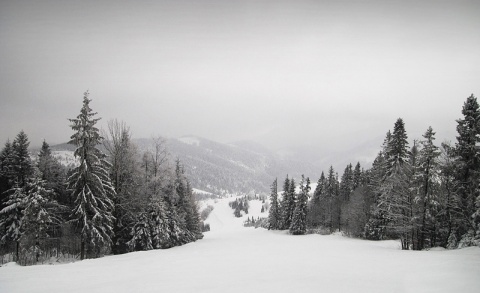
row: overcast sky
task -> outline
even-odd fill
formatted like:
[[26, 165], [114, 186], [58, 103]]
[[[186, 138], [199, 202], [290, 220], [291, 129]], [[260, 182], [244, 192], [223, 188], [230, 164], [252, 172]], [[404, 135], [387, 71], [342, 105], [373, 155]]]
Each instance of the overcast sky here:
[[248, 139], [259, 141], [270, 147], [282, 147], [292, 145], [320, 145], [328, 149], [347, 149], [370, 140], [377, 140], [379, 145], [398, 117], [404, 118], [409, 139], [420, 138], [430, 124], [437, 133], [438, 140], [455, 139], [455, 119], [460, 118], [463, 103], [470, 94], [480, 95], [480, 1], [264, 1], [260, 0], [158, 1], [2, 1], [0, 8], [0, 143], [12, 138], [22, 129], [28, 134], [32, 145], [40, 145], [44, 138], [51, 144], [66, 142], [72, 133], [67, 118], [75, 118], [81, 108], [83, 94], [88, 88], [92, 100], [91, 107], [103, 118], [99, 126], [116, 117], [129, 125], [135, 137], [197, 135], [223, 142]]

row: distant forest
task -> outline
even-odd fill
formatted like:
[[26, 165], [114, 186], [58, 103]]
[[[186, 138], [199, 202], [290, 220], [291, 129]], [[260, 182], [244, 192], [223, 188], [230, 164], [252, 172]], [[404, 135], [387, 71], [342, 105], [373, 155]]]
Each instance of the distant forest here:
[[152, 148], [140, 154], [131, 140], [129, 129], [124, 123], [114, 120], [109, 122], [107, 132], [102, 135], [96, 125], [99, 119], [90, 107], [90, 101], [88, 91], [83, 98], [83, 104], [78, 116], [70, 120], [73, 134], [69, 143], [75, 147], [76, 163], [68, 168], [60, 164], [53, 156], [48, 143], [44, 141], [41, 150], [34, 158], [28, 153], [29, 141], [27, 136], [22, 130], [12, 142], [7, 141], [0, 154], [0, 262], [13, 261], [23, 265], [33, 264], [52, 258], [94, 258], [110, 253], [119, 254], [131, 251], [167, 248], [202, 239], [202, 224], [197, 205], [193, 197], [191, 185], [184, 174], [183, 166], [178, 160], [174, 163], [170, 162], [163, 139], [152, 139]]
[[301, 192], [296, 195], [294, 179], [285, 178], [283, 186], [282, 198], [278, 198], [276, 179], [272, 187], [268, 229], [288, 229], [293, 234], [304, 234], [312, 230], [321, 233], [330, 233], [341, 231], [351, 236], [374, 240], [389, 239], [401, 239], [402, 249], [419, 250], [439, 246], [451, 249], [480, 244], [480, 112], [477, 100], [472, 93], [464, 103], [462, 111], [463, 117], [457, 120], [457, 140], [455, 144], [443, 143], [438, 146], [435, 142], [435, 133], [431, 126], [426, 130], [421, 140], [415, 140], [410, 148], [404, 122], [401, 118], [396, 121], [392, 131], [388, 131], [382, 146], [370, 169], [364, 170], [359, 164], [346, 166], [341, 179], [332, 166], [326, 174], [322, 173], [312, 197], [308, 198], [310, 187], [309, 178], [302, 178], [300, 185]]

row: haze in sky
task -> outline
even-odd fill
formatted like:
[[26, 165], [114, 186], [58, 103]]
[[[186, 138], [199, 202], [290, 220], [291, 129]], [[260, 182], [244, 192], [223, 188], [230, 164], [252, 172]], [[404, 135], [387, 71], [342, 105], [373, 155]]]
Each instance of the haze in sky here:
[[0, 6], [0, 143], [12, 138], [22, 129], [28, 134], [32, 145], [40, 145], [44, 138], [51, 144], [66, 142], [72, 133], [67, 118], [75, 118], [81, 108], [83, 93], [89, 89], [93, 109], [102, 117], [100, 127], [113, 118], [126, 121], [135, 137], [197, 135], [219, 141], [254, 140], [273, 148], [293, 146], [319, 146], [326, 150], [348, 149], [373, 139], [379, 145], [398, 117], [404, 118], [409, 139], [420, 138], [430, 124], [437, 133], [437, 142], [455, 139], [456, 119], [460, 118], [463, 103], [470, 94], [480, 95], [480, 1], [298, 1], [248, 0], [234, 1], [218, 0], [196, 1], [14, 1], [2, 0]]

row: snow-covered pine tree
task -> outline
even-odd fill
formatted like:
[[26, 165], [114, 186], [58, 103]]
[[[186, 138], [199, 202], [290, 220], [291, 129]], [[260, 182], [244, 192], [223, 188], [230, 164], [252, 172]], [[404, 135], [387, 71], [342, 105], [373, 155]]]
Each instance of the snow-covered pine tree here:
[[457, 182], [456, 179], [456, 165], [457, 159], [455, 153], [455, 148], [449, 143], [445, 142], [441, 144], [441, 153], [439, 159], [440, 178], [439, 183], [440, 183], [437, 212], [436, 218], [438, 222], [437, 230], [439, 241], [441, 246], [452, 249], [457, 247], [456, 228], [456, 213], [453, 211], [458, 208], [456, 192], [457, 188], [456, 187]]
[[480, 180], [480, 149], [477, 147], [480, 142], [480, 110], [476, 97], [472, 94], [465, 102], [462, 109], [463, 119], [458, 119], [457, 131], [458, 133], [456, 147], [457, 160], [456, 169], [457, 191], [456, 189], [458, 207], [456, 216], [459, 223], [456, 229], [457, 238], [470, 238], [473, 233], [477, 232], [477, 238], [480, 238], [480, 199], [480, 192], [479, 188]]
[[[164, 199], [162, 196], [156, 196], [151, 198], [149, 202], [148, 208], [149, 214], [149, 224], [150, 230], [151, 242], [153, 249], [157, 249], [168, 248], [178, 245], [178, 226], [176, 220], [178, 219], [171, 219], [171, 212], [169, 212]], [[172, 236], [173, 233], [177, 233], [177, 234]], [[174, 226], [172, 229], [172, 224]]]
[[387, 219], [385, 215], [385, 211], [379, 206], [380, 198], [383, 191], [383, 184], [387, 176], [389, 156], [389, 147], [392, 137], [390, 129], [386, 134], [385, 138], [381, 147], [382, 149], [377, 155], [368, 174], [367, 185], [372, 192], [372, 196], [371, 200], [372, 204], [367, 222], [365, 226], [365, 236], [367, 239], [376, 240], [384, 239], [386, 236]]
[[14, 151], [12, 145], [8, 139], [4, 147], [0, 153], [0, 209], [4, 208], [3, 204], [8, 200], [8, 195], [6, 191], [12, 188], [14, 183], [13, 166], [13, 161]]
[[17, 183], [19, 187], [24, 187], [26, 184], [29, 177], [33, 175], [33, 166], [28, 149], [30, 142], [28, 141], [28, 137], [22, 129], [18, 134], [13, 142], [12, 146], [13, 150], [13, 169], [14, 179]]
[[410, 208], [413, 200], [409, 188], [411, 170], [409, 163], [410, 157], [409, 157], [407, 136], [403, 121], [400, 117], [394, 124], [394, 130], [388, 145], [386, 156], [386, 175], [380, 187], [381, 194], [378, 203], [378, 207], [385, 218], [388, 230], [392, 233], [391, 236], [399, 236], [402, 241], [402, 249], [408, 249], [411, 243], [412, 220]]
[[[366, 239], [375, 240], [379, 240], [384, 239], [386, 235], [385, 231], [386, 225], [386, 218], [383, 211], [378, 207], [379, 199], [381, 192], [381, 187], [385, 178], [385, 171], [386, 162], [384, 153], [380, 151], [372, 164], [372, 168], [368, 171], [366, 176], [367, 186], [371, 192], [371, 196], [370, 200], [372, 204], [370, 208], [368, 218], [365, 227], [364, 231], [364, 235]], [[387, 134], [390, 135], [390, 132]]]
[[287, 175], [287, 177], [284, 183], [284, 188], [282, 206], [282, 228], [285, 229], [289, 229], [292, 220], [293, 212], [295, 208], [295, 182], [293, 178], [289, 180]]
[[[429, 127], [423, 136], [423, 140], [419, 141], [422, 147], [419, 154], [419, 171], [417, 175], [420, 186], [417, 198], [415, 198], [415, 202], [420, 206], [419, 215], [420, 222], [419, 227], [418, 244], [417, 248], [421, 250], [425, 248], [427, 235], [431, 235], [435, 233], [435, 228], [437, 225], [434, 218], [437, 211], [438, 201], [436, 197], [435, 187], [439, 179], [438, 158], [440, 154], [439, 148], [434, 143], [435, 137], [435, 133], [431, 127]], [[430, 243], [431, 246], [437, 244], [433, 243]]]
[[151, 230], [152, 232], [152, 228], [150, 225], [150, 217], [149, 213], [145, 212], [141, 212], [135, 222], [132, 228], [131, 233], [132, 238], [127, 243], [131, 251], [153, 250]]
[[342, 202], [348, 201], [351, 193], [352, 193], [354, 189], [353, 174], [353, 168], [351, 164], [350, 164], [345, 168], [340, 184], [340, 198]]
[[318, 181], [317, 180], [317, 185], [313, 194], [312, 198], [309, 203], [309, 208], [307, 220], [307, 226], [314, 227], [318, 227], [325, 224], [325, 193], [326, 180], [323, 170], [321, 175]]
[[27, 182], [26, 191], [23, 204], [24, 208], [22, 222], [22, 247], [35, 254], [36, 261], [38, 262], [43, 247], [45, 246], [41, 244], [47, 239], [53, 236], [54, 231], [53, 228], [61, 224], [62, 219], [58, 216], [61, 208], [54, 199], [54, 194], [53, 190], [47, 189], [47, 185], [46, 181], [41, 179], [41, 175], [39, 171], [36, 171], [34, 176]]
[[325, 226], [330, 229], [330, 232], [340, 228], [340, 224], [339, 220], [340, 214], [340, 204], [338, 196], [338, 182], [336, 173], [333, 167], [334, 166], [330, 166], [327, 178], [325, 190], [325, 202], [327, 206], [325, 210]]
[[[271, 187], [270, 202], [270, 206], [268, 220], [268, 229], [276, 230], [279, 229], [281, 218], [281, 217], [278, 200], [277, 181], [277, 177], [272, 184]], [[262, 208], [263, 210], [263, 205]]]
[[353, 172], [353, 176], [352, 181], [353, 179], [353, 190], [355, 190], [357, 188], [362, 185], [362, 172], [360, 162], [357, 162], [356, 166], [355, 167]]
[[[166, 231], [165, 235], [160, 235], [158, 232], [159, 237], [167, 237], [161, 239], [167, 239], [164, 241], [160, 241], [161, 245], [162, 246], [153, 248], [169, 248], [181, 245], [189, 242], [188, 232], [186, 228], [185, 218], [180, 216], [177, 203], [180, 197], [176, 193], [174, 175], [173, 178], [169, 178], [161, 188], [155, 195], [156, 195], [153, 199], [158, 206], [163, 205], [164, 214], [158, 213], [159, 218], [156, 220], [159, 226], [166, 225]], [[159, 227], [160, 231], [164, 231], [164, 227]]]
[[37, 167], [41, 175], [41, 179], [45, 181], [45, 188], [54, 191], [55, 199], [61, 204], [65, 204], [68, 202], [68, 198], [65, 187], [66, 175], [66, 168], [59, 163], [56, 158], [52, 155], [50, 147], [46, 141], [44, 140], [40, 151], [38, 155]]
[[38, 169], [41, 173], [42, 179], [45, 180], [50, 177], [52, 176], [52, 174], [54, 166], [52, 165], [53, 159], [53, 158], [49, 144], [44, 140], [42, 144], [42, 146], [38, 155], [38, 160], [37, 165]]
[[176, 161], [175, 178], [175, 189], [177, 194], [179, 198], [176, 205], [179, 212], [179, 216], [184, 223], [184, 233], [186, 238], [183, 242], [188, 243], [203, 238], [203, 235], [200, 228], [200, 219], [197, 205], [193, 196], [192, 190], [188, 181], [184, 173], [184, 169], [178, 158]]
[[410, 227], [409, 236], [410, 247], [414, 250], [418, 250], [420, 245], [421, 223], [421, 206], [420, 201], [421, 197], [420, 193], [422, 182], [421, 178], [420, 155], [420, 151], [418, 145], [418, 141], [414, 139], [413, 145], [409, 153], [410, 158], [408, 163], [409, 171], [407, 175], [407, 189], [405, 194], [406, 198], [405, 202], [406, 218]]
[[307, 205], [309, 195], [308, 194], [311, 188], [310, 185], [310, 180], [307, 176], [306, 180], [303, 174], [300, 184], [300, 192], [296, 198], [295, 209], [292, 218], [291, 224], [289, 230], [290, 233], [294, 235], [304, 235], [306, 232], [307, 218], [307, 214], [308, 210]]
[[187, 187], [186, 195], [187, 199], [187, 213], [186, 226], [188, 230], [192, 233], [197, 240], [203, 238], [202, 228], [202, 223], [197, 202], [193, 194], [193, 190], [188, 179], [186, 179]]
[[19, 259], [19, 255], [20, 239], [23, 234], [22, 225], [23, 212], [24, 208], [24, 204], [25, 192], [24, 187], [19, 187], [17, 186], [10, 190], [9, 191], [9, 199], [5, 202], [5, 206], [0, 212], [0, 228], [3, 232], [1, 236], [0, 242], [3, 244], [14, 242], [15, 244], [15, 260], [18, 261]]
[[[113, 200], [115, 196], [115, 191], [111, 183], [108, 171], [109, 164], [106, 160], [106, 156], [100, 151], [98, 147], [103, 139], [95, 125], [100, 118], [93, 118], [97, 113], [93, 112], [89, 105], [91, 101], [88, 97], [90, 93], [86, 92], [83, 99], [83, 105], [79, 115], [74, 119], [68, 119], [72, 123], [71, 127], [75, 132], [71, 137], [70, 144], [74, 144], [77, 147], [74, 154], [79, 164], [68, 179], [68, 187], [75, 199], [75, 204], [72, 214], [73, 221], [75, 222], [80, 230], [81, 242], [81, 257], [82, 261], [85, 257], [92, 257], [103, 251], [108, 251], [112, 242], [113, 223], [114, 219], [112, 214], [113, 208]], [[84, 254], [87, 249], [87, 255]]]

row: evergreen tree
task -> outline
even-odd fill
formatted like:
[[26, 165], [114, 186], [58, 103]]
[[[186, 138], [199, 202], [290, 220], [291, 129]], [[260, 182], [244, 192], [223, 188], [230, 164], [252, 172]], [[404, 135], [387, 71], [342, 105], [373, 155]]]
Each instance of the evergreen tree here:
[[447, 248], [456, 248], [458, 244], [458, 240], [456, 234], [456, 229], [458, 222], [459, 224], [457, 215], [460, 213], [455, 212], [458, 208], [458, 197], [456, 193], [458, 183], [456, 179], [456, 168], [457, 158], [455, 152], [455, 148], [448, 143], [441, 143], [441, 149], [440, 162], [439, 167], [440, 171], [440, 175], [439, 202], [437, 215], [438, 225], [438, 238], [440, 238], [440, 245]]
[[53, 190], [49, 190], [45, 181], [41, 179], [39, 172], [27, 182], [26, 193], [23, 202], [22, 232], [22, 237], [26, 250], [33, 248], [37, 263], [43, 246], [40, 244], [53, 235], [53, 228], [62, 222], [61, 218], [58, 216], [60, 208], [57, 202], [53, 199], [54, 195]]
[[387, 166], [386, 175], [389, 176], [400, 173], [404, 172], [403, 168], [405, 163], [409, 161], [408, 145], [407, 136], [403, 119], [398, 118], [394, 125], [394, 129], [387, 146], [387, 154], [386, 152]]
[[[188, 179], [185, 178], [186, 182], [187, 189], [186, 196], [187, 200], [186, 201], [186, 207], [187, 213], [186, 226], [187, 230], [191, 232], [195, 238], [193, 241], [203, 238], [202, 228], [202, 223], [197, 202], [194, 196], [192, 188]], [[181, 174], [185, 176], [184, 173]]]
[[[280, 228], [280, 222], [281, 218], [279, 206], [278, 202], [277, 179], [275, 179], [271, 186], [270, 203], [270, 207], [268, 219], [268, 229], [276, 230]], [[263, 205], [262, 208], [263, 210]]]
[[3, 231], [1, 240], [2, 245], [11, 242], [15, 242], [16, 244], [15, 252], [16, 260], [17, 262], [19, 259], [19, 253], [20, 241], [22, 234], [23, 236], [22, 223], [23, 213], [26, 194], [25, 193], [24, 187], [15, 187], [9, 191], [9, 199], [6, 201], [5, 206], [0, 212], [1, 217], [0, 220], [0, 229]]
[[177, 158], [176, 165], [175, 176], [175, 184], [176, 192], [179, 197], [177, 207], [180, 216], [183, 220], [185, 224], [185, 234], [186, 236], [185, 243], [197, 240], [203, 238], [203, 235], [200, 228], [200, 218], [197, 205], [193, 196], [192, 190], [189, 182], [185, 176], [183, 166], [181, 166], [180, 162]]
[[95, 126], [99, 119], [93, 117], [97, 114], [92, 111], [89, 105], [91, 101], [88, 97], [88, 92], [85, 92], [83, 100], [83, 105], [79, 115], [74, 119], [69, 119], [72, 124], [71, 127], [75, 132], [71, 137], [70, 143], [77, 146], [74, 154], [78, 161], [79, 165], [75, 167], [72, 174], [68, 179], [68, 187], [72, 191], [72, 195], [75, 199], [75, 206], [72, 212], [73, 221], [77, 224], [80, 230], [81, 240], [81, 259], [83, 260], [85, 256], [85, 249], [88, 249], [87, 254], [87, 258], [94, 251], [96, 255], [103, 249], [108, 249], [112, 243], [112, 232], [114, 217], [112, 216], [113, 206], [113, 200], [115, 196], [115, 191], [111, 183], [107, 169], [110, 164], [106, 161], [106, 157], [97, 147], [101, 142], [103, 138], [100, 136], [99, 131]]
[[422, 186], [422, 181], [421, 176], [422, 174], [420, 162], [420, 152], [418, 147], [418, 141], [414, 139], [413, 145], [409, 153], [408, 171], [406, 184], [404, 208], [403, 208], [406, 212], [404, 216], [405, 221], [410, 228], [408, 235], [410, 246], [413, 250], [418, 250], [421, 244], [420, 241], [422, 226], [422, 214], [421, 216], [422, 208], [421, 204], [422, 198], [421, 192]]
[[456, 173], [457, 187], [456, 193], [458, 197], [458, 202], [457, 216], [459, 220], [456, 233], [458, 238], [468, 237], [478, 229], [476, 222], [478, 223], [480, 214], [478, 212], [480, 205], [479, 193], [480, 176], [479, 172], [480, 166], [480, 150], [477, 146], [480, 142], [480, 112], [478, 103], [476, 98], [473, 94], [467, 98], [463, 106], [462, 113], [464, 117], [457, 120], [457, 131], [458, 133], [456, 147], [456, 152], [458, 159], [456, 165], [457, 169]]
[[307, 215], [307, 204], [309, 195], [308, 194], [310, 190], [310, 181], [308, 177], [305, 179], [303, 175], [300, 184], [300, 192], [297, 197], [295, 204], [295, 209], [292, 218], [291, 224], [289, 230], [291, 234], [296, 235], [302, 235], [306, 233]]
[[[382, 192], [381, 187], [386, 176], [386, 160], [383, 151], [380, 151], [372, 164], [372, 168], [367, 172], [368, 182], [366, 185], [371, 193], [369, 200], [371, 203], [369, 210], [368, 219], [364, 231], [365, 238], [372, 240], [380, 240], [386, 238], [386, 220], [385, 213], [379, 205], [380, 199]], [[390, 131], [387, 136], [390, 136]]]
[[340, 184], [340, 192], [341, 200], [344, 202], [349, 200], [350, 196], [354, 189], [354, 182], [352, 165], [350, 164], [345, 168]]
[[44, 140], [40, 151], [38, 155], [38, 161], [37, 166], [41, 174], [43, 180], [46, 180], [46, 178], [50, 177], [53, 168], [52, 164], [53, 158], [49, 144]]
[[392, 136], [391, 132], [388, 131], [381, 147], [381, 151], [377, 155], [368, 174], [367, 184], [368, 188], [371, 193], [369, 200], [372, 203], [370, 209], [367, 222], [365, 226], [365, 238], [373, 240], [378, 240], [386, 238], [386, 229], [388, 221], [385, 210], [380, 204], [381, 194], [382, 196], [385, 181], [387, 177], [388, 164], [389, 160], [389, 145], [391, 144]]
[[149, 215], [147, 212], [142, 212], [138, 215], [138, 219], [136, 220], [131, 232], [132, 238], [127, 243], [131, 251], [153, 250], [151, 230]]
[[[438, 147], [434, 145], [435, 133], [431, 127], [429, 127], [423, 136], [423, 140], [419, 142], [422, 146], [419, 156], [419, 182], [420, 189], [417, 198], [415, 198], [415, 202], [420, 206], [420, 214], [419, 218], [421, 222], [419, 226], [420, 233], [419, 238], [418, 249], [421, 250], [425, 248], [427, 234], [434, 234], [435, 232], [434, 214], [435, 208], [438, 204], [434, 187], [438, 181], [439, 176], [438, 163], [438, 158], [440, 154]], [[435, 245], [435, 242], [430, 244]]]
[[13, 161], [14, 151], [11, 143], [8, 140], [0, 153], [0, 209], [3, 208], [3, 205], [8, 198], [6, 191], [11, 189], [13, 186], [14, 180], [13, 165]]
[[45, 188], [53, 191], [55, 198], [59, 203], [64, 204], [69, 204], [69, 199], [65, 188], [66, 174], [66, 168], [57, 161], [52, 154], [50, 147], [46, 141], [44, 140], [40, 151], [38, 155], [37, 167], [40, 172], [41, 178], [39, 178], [45, 182]]
[[149, 222], [151, 242], [153, 249], [169, 248], [176, 245], [176, 239], [178, 238], [178, 234], [172, 236], [172, 234], [176, 232], [179, 233], [175, 229], [176, 226], [174, 221], [175, 219], [169, 219], [168, 210], [164, 198], [160, 196], [155, 197], [151, 198], [148, 208], [149, 214]]
[[357, 163], [353, 172], [353, 179], [352, 177], [353, 183], [353, 190], [354, 190], [360, 186], [362, 185], [362, 172], [360, 162], [357, 162]]
[[[284, 189], [282, 205], [282, 209], [283, 215], [282, 214], [283, 221], [282, 219], [283, 226], [282, 224], [283, 229], [289, 229], [290, 225], [291, 225], [293, 213], [295, 208], [295, 183], [294, 179], [288, 180], [288, 175], [287, 177], [284, 184]], [[287, 191], [285, 193], [285, 187]]]
[[311, 227], [317, 227], [325, 224], [325, 203], [323, 199], [325, 198], [325, 191], [326, 181], [323, 170], [321, 175], [318, 181], [317, 180], [317, 185], [314, 192], [309, 204], [309, 210], [307, 220], [307, 225]]
[[283, 188], [281, 196], [281, 200], [279, 202], [279, 208], [281, 217], [279, 230], [280, 229], [286, 229], [286, 225], [285, 221], [286, 217], [285, 216], [286, 214], [285, 209], [289, 207], [288, 200], [288, 192], [290, 185], [290, 180], [288, 176], [289, 175], [287, 175], [284, 181]]
[[385, 221], [392, 237], [400, 236], [402, 243], [402, 249], [408, 249], [411, 243], [412, 220], [411, 209], [412, 199], [409, 185], [411, 172], [409, 161], [410, 159], [408, 149], [407, 135], [404, 126], [403, 120], [400, 117], [395, 123], [393, 133], [387, 147], [386, 162], [386, 172], [385, 178], [380, 186], [380, 190], [381, 194], [379, 198], [378, 206], [381, 211], [380, 213], [385, 217]]
[[12, 144], [13, 152], [13, 169], [14, 181], [21, 187], [25, 186], [30, 176], [33, 175], [33, 166], [28, 149], [30, 143], [26, 134], [22, 130], [16, 137]]
[[340, 202], [338, 196], [338, 182], [336, 173], [332, 166], [330, 166], [327, 178], [325, 192], [325, 202], [326, 206], [325, 219], [325, 225], [332, 233], [335, 229], [339, 229], [340, 224], [339, 220], [340, 214]]

